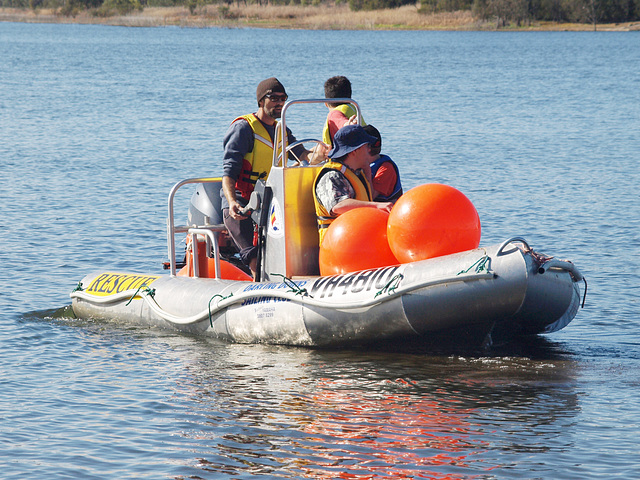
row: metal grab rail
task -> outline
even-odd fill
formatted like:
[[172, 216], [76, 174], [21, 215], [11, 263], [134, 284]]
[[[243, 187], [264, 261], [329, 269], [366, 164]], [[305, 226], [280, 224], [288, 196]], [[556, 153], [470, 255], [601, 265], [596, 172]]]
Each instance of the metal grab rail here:
[[[280, 122], [277, 121], [275, 133], [272, 166], [277, 166], [279, 162], [278, 145], [283, 146], [281, 148], [283, 159], [286, 158], [287, 151], [289, 147], [288, 142], [288, 136], [283, 133], [286, 132], [286, 112], [293, 104], [304, 104], [347, 103], [353, 105], [356, 110], [357, 120], [358, 124], [362, 124], [362, 116], [359, 104], [354, 100], [350, 98], [335, 98], [329, 99], [325, 98], [323, 99], [309, 99], [291, 100], [286, 102], [282, 109]], [[282, 166], [286, 168], [286, 161], [282, 161]]]
[[[212, 225], [194, 226], [184, 225], [176, 226], [174, 215], [174, 201], [176, 193], [183, 185], [202, 183], [214, 183], [222, 181], [220, 177], [206, 177], [202, 178], [192, 178], [183, 180], [175, 184], [170, 191], [168, 199], [167, 237], [168, 247], [168, 254], [170, 266], [170, 276], [176, 276], [176, 259], [175, 234], [180, 233], [188, 233], [190, 229], [196, 228], [210, 231], [210, 232], [222, 230], [219, 225]], [[219, 254], [217, 246], [217, 238], [214, 241], [215, 248], [216, 270], [216, 277], [219, 273]], [[197, 246], [194, 249], [194, 260], [197, 260]], [[196, 271], [194, 265], [194, 273]], [[208, 233], [203, 233], [208, 236]]]
[[187, 234], [191, 236], [192, 259], [193, 267], [194, 277], [200, 277], [199, 266], [199, 249], [197, 245], [197, 235], [201, 234], [206, 236], [213, 246], [215, 271], [215, 278], [220, 280], [220, 259], [217, 233], [218, 233], [227, 229], [224, 225], [214, 225], [210, 226], [201, 226], [194, 228], [189, 228]]
[[[515, 236], [508, 239], [503, 242], [500, 246], [495, 256], [501, 256], [505, 254], [504, 249], [510, 244], [516, 242], [522, 243], [525, 247], [525, 251], [530, 251], [531, 249], [528, 243], [524, 238], [519, 236]], [[514, 251], [518, 247], [514, 247]]]

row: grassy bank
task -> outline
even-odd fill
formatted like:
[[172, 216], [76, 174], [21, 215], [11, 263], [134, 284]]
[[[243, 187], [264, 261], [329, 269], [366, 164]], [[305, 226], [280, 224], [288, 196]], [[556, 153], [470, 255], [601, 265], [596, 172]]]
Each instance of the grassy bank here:
[[[60, 15], [50, 10], [29, 10], [0, 8], [0, 21], [19, 22], [99, 24], [139, 27], [168, 26], [196, 27], [200, 28], [213, 27], [241, 28], [245, 27], [306, 29], [399, 30], [405, 29], [418, 30], [496, 30], [495, 22], [481, 22], [473, 18], [469, 11], [428, 14], [420, 14], [415, 6], [406, 6], [394, 9], [352, 12], [344, 5], [301, 6], [251, 5], [232, 6], [208, 5], [191, 12], [185, 7], [149, 7], [140, 12], [136, 12], [122, 16], [99, 17], [87, 12], [82, 12], [73, 17]], [[536, 22], [531, 25], [501, 28], [501, 30], [526, 30], [585, 31], [593, 30], [593, 26], [585, 24], [561, 24], [550, 22]], [[619, 31], [640, 30], [640, 23], [598, 25], [598, 31]]]

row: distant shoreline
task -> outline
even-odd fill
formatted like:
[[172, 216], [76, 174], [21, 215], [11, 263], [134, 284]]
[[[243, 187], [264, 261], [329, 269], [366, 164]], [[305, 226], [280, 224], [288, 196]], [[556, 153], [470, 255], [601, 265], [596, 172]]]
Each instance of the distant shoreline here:
[[[498, 29], [495, 22], [483, 22], [473, 18], [470, 11], [449, 12], [425, 15], [418, 13], [416, 6], [406, 6], [395, 9], [351, 12], [346, 5], [334, 6], [295, 6], [257, 5], [237, 6], [208, 5], [197, 9], [192, 13], [185, 7], [148, 7], [141, 11], [128, 14], [100, 17], [84, 11], [73, 17], [58, 14], [54, 11], [45, 9], [35, 11], [30, 9], [0, 8], [0, 22], [92, 24], [137, 27], [152, 27], [175, 26], [195, 28], [272, 28], [318, 30], [421, 30], [468, 31], [593, 31], [593, 25], [546, 22], [534, 22], [530, 25], [502, 27]], [[597, 31], [640, 31], [640, 22], [616, 24], [597, 24]]]

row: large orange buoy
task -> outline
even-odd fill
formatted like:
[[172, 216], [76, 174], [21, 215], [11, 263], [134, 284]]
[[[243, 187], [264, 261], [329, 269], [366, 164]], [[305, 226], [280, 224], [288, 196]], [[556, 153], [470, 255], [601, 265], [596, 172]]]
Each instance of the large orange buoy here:
[[400, 262], [407, 263], [478, 248], [481, 235], [481, 226], [478, 214], [472, 203], [462, 192], [448, 185], [436, 184], [426, 184], [414, 188], [405, 193], [395, 204], [389, 216], [387, 234], [391, 250]]
[[399, 263], [391, 251], [387, 239], [387, 223], [389, 214], [381, 210], [366, 207], [350, 210], [339, 216], [328, 228], [320, 248], [319, 257], [320, 273], [324, 276], [394, 265]]
[[[198, 250], [198, 262], [199, 276], [202, 278], [215, 278], [215, 260], [206, 256], [206, 242], [203, 240], [197, 240]], [[252, 277], [234, 265], [224, 260], [220, 259], [220, 278], [229, 280], [252, 281]], [[190, 246], [190, 235], [187, 238], [187, 246], [186, 264], [177, 274], [177, 276], [194, 276], [193, 267], [193, 255]]]

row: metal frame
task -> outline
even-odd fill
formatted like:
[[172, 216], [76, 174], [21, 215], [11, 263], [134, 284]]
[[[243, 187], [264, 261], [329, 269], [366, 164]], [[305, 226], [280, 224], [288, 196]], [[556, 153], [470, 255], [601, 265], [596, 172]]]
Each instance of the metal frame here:
[[[286, 112], [293, 104], [347, 103], [352, 104], [356, 110], [358, 124], [362, 124], [362, 116], [359, 104], [354, 100], [350, 98], [337, 98], [329, 99], [325, 98], [323, 99], [309, 99], [291, 100], [286, 102], [282, 109], [280, 122], [277, 123], [275, 133], [275, 141], [272, 166], [278, 166], [280, 162], [280, 156], [284, 157], [289, 148], [298, 144], [317, 140], [311, 139], [301, 140], [290, 146], [288, 144], [288, 139], [284, 132], [286, 132]], [[282, 154], [278, 156], [278, 145], [282, 145]], [[286, 161], [282, 161], [282, 166], [287, 169]]]
[[196, 226], [182, 225], [176, 226], [174, 215], [174, 199], [177, 191], [185, 185], [203, 183], [214, 183], [222, 181], [220, 177], [206, 177], [204, 178], [190, 178], [177, 183], [173, 186], [169, 194], [168, 201], [167, 236], [169, 261], [170, 265], [170, 276], [176, 276], [176, 258], [175, 235], [178, 233], [186, 233], [192, 236], [192, 240], [194, 271], [194, 275], [198, 278], [199, 274], [197, 243], [196, 242], [198, 233], [206, 236], [208, 242], [214, 245], [214, 258], [216, 270], [216, 278], [220, 278], [220, 261], [217, 234], [222, 231], [226, 231], [226, 227], [222, 224], [214, 225], [204, 225]]
[[[191, 184], [221, 182], [221, 177], [188, 178], [175, 184], [169, 194], [168, 203], [167, 235], [170, 276], [176, 276], [176, 254], [175, 235], [179, 233], [186, 233], [191, 236], [192, 240], [194, 276], [199, 277], [197, 235], [204, 235], [209, 245], [213, 245], [216, 274], [215, 278], [219, 278], [220, 272], [220, 260], [218, 244], [218, 233], [227, 229], [223, 224], [213, 225], [200, 225], [196, 226], [182, 225], [175, 225], [174, 208], [174, 201], [176, 193], [181, 187]], [[287, 155], [290, 148], [298, 144], [312, 141], [319, 142], [315, 139], [300, 140], [288, 146], [288, 138], [284, 133], [286, 129], [286, 112], [292, 105], [301, 104], [348, 103], [355, 107], [357, 114], [358, 124], [362, 124], [362, 116], [360, 106], [355, 100], [348, 98], [336, 98], [330, 99], [324, 98], [322, 99], [304, 99], [287, 101], [283, 107], [280, 122], [277, 123], [275, 133], [275, 143], [273, 152], [272, 166], [278, 166], [281, 157]], [[278, 155], [278, 145], [282, 146], [282, 154]], [[288, 168], [286, 161], [282, 161], [282, 168]], [[269, 208], [264, 204], [261, 208]]]

